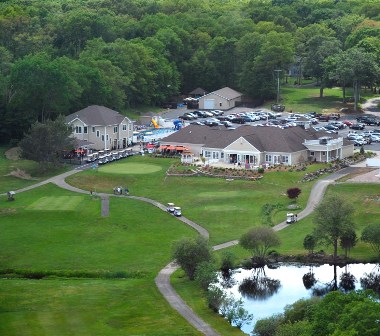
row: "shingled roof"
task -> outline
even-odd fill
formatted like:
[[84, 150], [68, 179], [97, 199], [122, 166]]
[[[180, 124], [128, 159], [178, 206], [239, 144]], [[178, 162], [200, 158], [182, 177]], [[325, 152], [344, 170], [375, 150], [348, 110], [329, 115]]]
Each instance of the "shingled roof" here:
[[[162, 139], [161, 142], [180, 143], [199, 145], [209, 148], [223, 149], [241, 137], [242, 137], [260, 151], [275, 152], [281, 152], [288, 153], [300, 151], [305, 149], [303, 142], [306, 140], [316, 140], [326, 134], [314, 131], [310, 129], [306, 130], [300, 127], [293, 127], [284, 129], [273, 127], [265, 127], [244, 125], [234, 129], [227, 129], [223, 127], [212, 127], [196, 125], [190, 125]], [[337, 135], [328, 134], [328, 135], [336, 139]]]
[[100, 126], [115, 125], [119, 125], [126, 117], [118, 112], [103, 106], [91, 105], [79, 111], [69, 115], [66, 118], [66, 122], [69, 123], [78, 118], [82, 121], [87, 125]]
[[224, 87], [224, 88], [211, 92], [205, 96], [213, 94], [221, 97], [227, 100], [231, 100], [242, 96], [242, 93], [236, 91], [228, 87]]

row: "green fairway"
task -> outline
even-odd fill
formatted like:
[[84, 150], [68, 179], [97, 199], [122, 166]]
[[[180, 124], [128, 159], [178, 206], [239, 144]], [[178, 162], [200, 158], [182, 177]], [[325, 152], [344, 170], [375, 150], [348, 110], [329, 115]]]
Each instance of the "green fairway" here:
[[110, 165], [104, 165], [98, 168], [99, 171], [103, 173], [122, 174], [149, 174], [157, 172], [161, 170], [163, 168], [159, 165], [151, 164], [136, 163], [132, 163], [124, 161], [123, 161]]
[[58, 197], [50, 196], [46, 196], [41, 198], [40, 198], [31, 204], [25, 209], [30, 210], [75, 210], [82, 201], [83, 201], [84, 197], [82, 196], [56, 196]]
[[144, 279], [112, 280], [75, 280], [64, 279], [60, 280], [0, 280], [0, 336], [38, 336], [45, 335], [64, 336], [79, 335], [83, 336], [106, 335], [112, 336], [121, 335], [147, 335], [168, 336], [187, 335], [192, 336], [201, 335], [169, 306], [150, 280]]
[[[88, 270], [92, 271], [101, 270], [139, 272], [148, 274], [153, 277], [160, 269], [170, 261], [171, 242], [184, 236], [196, 236], [196, 232], [167, 213], [147, 203], [134, 200], [110, 197], [110, 217], [100, 217], [100, 199], [89, 196], [80, 196], [51, 184], [19, 194], [15, 202], [0, 202], [0, 229], [2, 233], [0, 237], [0, 269], [11, 268], [41, 270]], [[30, 203], [46, 194], [53, 199], [61, 199], [72, 198], [81, 200], [76, 211], [64, 212], [60, 209], [43, 211], [32, 211], [28, 209]]]

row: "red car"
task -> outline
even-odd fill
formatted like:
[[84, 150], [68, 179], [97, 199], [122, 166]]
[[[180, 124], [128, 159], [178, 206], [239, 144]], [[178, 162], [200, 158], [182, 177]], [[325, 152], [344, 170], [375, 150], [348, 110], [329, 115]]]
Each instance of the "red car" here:
[[353, 122], [352, 122], [348, 120], [344, 120], [343, 123], [349, 127], [353, 125]]

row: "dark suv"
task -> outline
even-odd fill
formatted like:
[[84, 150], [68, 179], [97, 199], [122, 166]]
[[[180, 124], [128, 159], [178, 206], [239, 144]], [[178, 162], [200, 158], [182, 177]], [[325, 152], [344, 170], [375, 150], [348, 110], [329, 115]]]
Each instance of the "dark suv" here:
[[245, 124], [246, 120], [241, 117], [237, 117], [233, 118], [230, 120], [232, 123], [241, 124]]
[[356, 130], [364, 130], [365, 126], [365, 125], [361, 123], [358, 123], [351, 125], [350, 128]]

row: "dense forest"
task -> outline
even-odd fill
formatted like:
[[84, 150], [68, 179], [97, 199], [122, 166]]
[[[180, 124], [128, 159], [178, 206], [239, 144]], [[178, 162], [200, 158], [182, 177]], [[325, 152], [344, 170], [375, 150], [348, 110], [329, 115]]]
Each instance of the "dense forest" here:
[[1, 0], [0, 5], [0, 142], [19, 139], [33, 122], [56, 118], [60, 114], [66, 115], [92, 104], [103, 105], [122, 112], [139, 105], [159, 105], [177, 95], [186, 94], [199, 86], [209, 91], [228, 86], [253, 98], [274, 98], [276, 73], [286, 77], [290, 70], [297, 76], [291, 80], [297, 82], [303, 77], [309, 76], [317, 79], [323, 95], [323, 88], [332, 86], [353, 87], [357, 95], [361, 86], [379, 87], [380, 41], [380, 1], [372, 0], [113, 0]]

